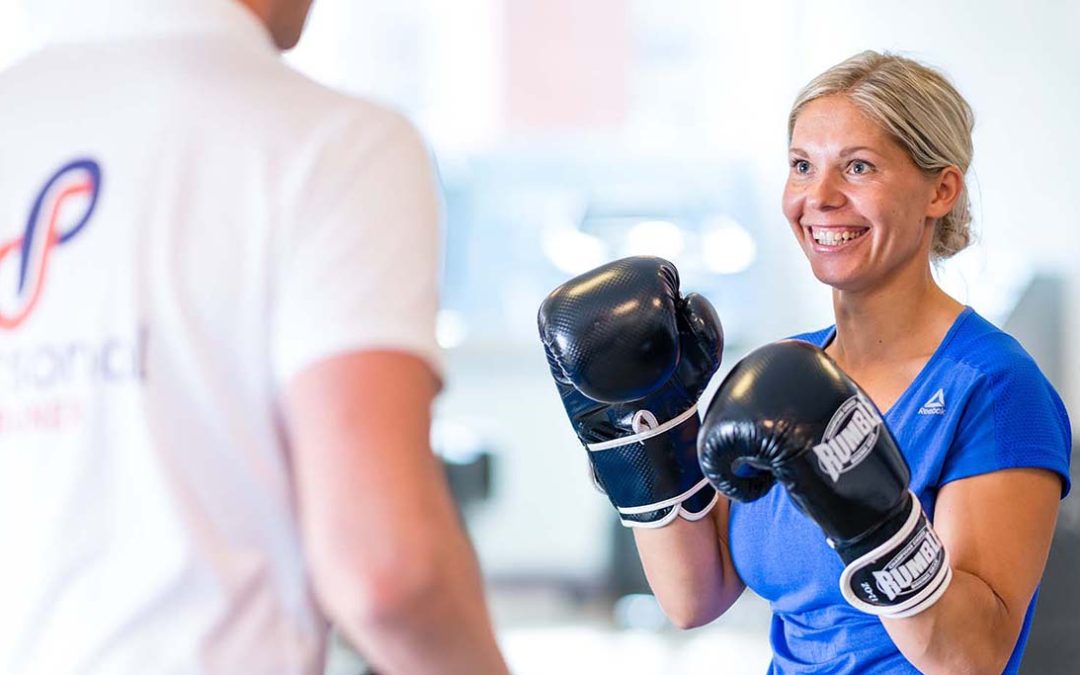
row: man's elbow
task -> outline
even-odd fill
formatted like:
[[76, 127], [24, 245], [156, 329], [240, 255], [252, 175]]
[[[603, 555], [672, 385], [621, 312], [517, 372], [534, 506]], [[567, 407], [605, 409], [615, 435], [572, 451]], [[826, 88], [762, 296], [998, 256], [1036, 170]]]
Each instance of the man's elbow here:
[[405, 546], [388, 553], [385, 549], [377, 555], [351, 559], [339, 556], [314, 557], [312, 564], [315, 590], [324, 610], [339, 625], [360, 630], [398, 626], [421, 614], [417, 611], [435, 597], [444, 581], [438, 558], [433, 551]]

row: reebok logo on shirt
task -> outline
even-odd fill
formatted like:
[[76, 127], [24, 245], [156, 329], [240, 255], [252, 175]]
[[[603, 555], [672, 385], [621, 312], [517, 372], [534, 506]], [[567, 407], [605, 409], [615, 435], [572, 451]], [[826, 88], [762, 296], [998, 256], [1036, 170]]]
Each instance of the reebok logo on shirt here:
[[938, 389], [936, 393], [919, 409], [918, 414], [923, 415], [943, 415], [946, 411], [943, 389]]

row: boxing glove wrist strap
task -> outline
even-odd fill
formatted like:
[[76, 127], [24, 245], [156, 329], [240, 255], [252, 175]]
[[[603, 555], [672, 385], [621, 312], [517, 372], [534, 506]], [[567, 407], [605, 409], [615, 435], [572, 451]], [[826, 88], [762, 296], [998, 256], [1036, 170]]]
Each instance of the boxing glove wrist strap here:
[[[632, 435], [601, 442], [584, 444], [591, 453], [641, 442], [667, 432], [689, 419], [697, 413], [697, 402], [690, 408], [674, 418], [666, 422]], [[635, 428], [638, 426], [635, 419]]]
[[689, 521], [697, 521], [708, 515], [718, 500], [719, 494], [708, 482], [707, 478], [680, 496], [659, 503], [635, 507], [617, 507], [623, 526], [651, 529], [663, 527], [669, 524], [679, 517]]
[[[667, 525], [679, 516], [692, 521], [705, 517], [715, 505], [718, 495], [705, 477], [701, 474], [692, 440], [677, 439], [678, 433], [665, 439], [658, 438], [685, 424], [696, 424], [697, 408], [696, 404], [661, 425], [651, 411], [641, 410], [634, 414], [631, 427], [635, 433], [614, 439], [584, 444], [590, 453], [594, 484], [608, 495], [619, 514], [622, 524], [628, 527], [657, 528]], [[661, 472], [666, 478], [658, 481], [652, 478], [631, 480], [612, 478], [628, 471], [632, 474], [643, 472]], [[597, 478], [602, 467], [606, 468], [611, 490], [606, 490]], [[674, 495], [672, 489], [681, 483], [683, 489]]]
[[630, 515], [645, 513], [680, 504], [696, 493], [704, 488], [708, 485], [708, 480], [703, 478], [699, 483], [695, 484], [692, 488], [677, 496], [656, 503], [638, 506], [628, 507], [617, 507], [618, 513]]
[[840, 588], [846, 600], [856, 609], [885, 618], [903, 618], [913, 616], [932, 606], [944, 593], [951, 581], [952, 575], [948, 552], [937, 535], [922, 509], [918, 499], [912, 494], [910, 511], [901, 528], [885, 541], [870, 551], [849, 562], [841, 575]]

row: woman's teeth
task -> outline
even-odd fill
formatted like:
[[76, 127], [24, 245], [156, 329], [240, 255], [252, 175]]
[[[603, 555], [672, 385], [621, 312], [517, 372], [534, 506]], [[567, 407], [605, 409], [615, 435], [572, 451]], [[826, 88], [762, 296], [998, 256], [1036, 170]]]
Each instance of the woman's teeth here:
[[864, 229], [839, 231], [835, 230], [820, 230], [812, 228], [812, 234], [814, 239], [817, 243], [829, 246], [839, 245], [848, 241], [853, 240], [863, 235], [867, 230]]

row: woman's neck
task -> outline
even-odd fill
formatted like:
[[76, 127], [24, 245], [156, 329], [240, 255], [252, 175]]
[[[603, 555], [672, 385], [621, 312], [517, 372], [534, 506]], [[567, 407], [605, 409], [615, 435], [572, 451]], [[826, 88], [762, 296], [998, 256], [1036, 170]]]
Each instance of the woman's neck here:
[[963, 309], [963, 305], [944, 292], [935, 282], [928, 265], [923, 269], [915, 269], [881, 287], [865, 291], [833, 290], [833, 302], [836, 319], [836, 336], [827, 351], [845, 368], [857, 370], [930, 356]]

